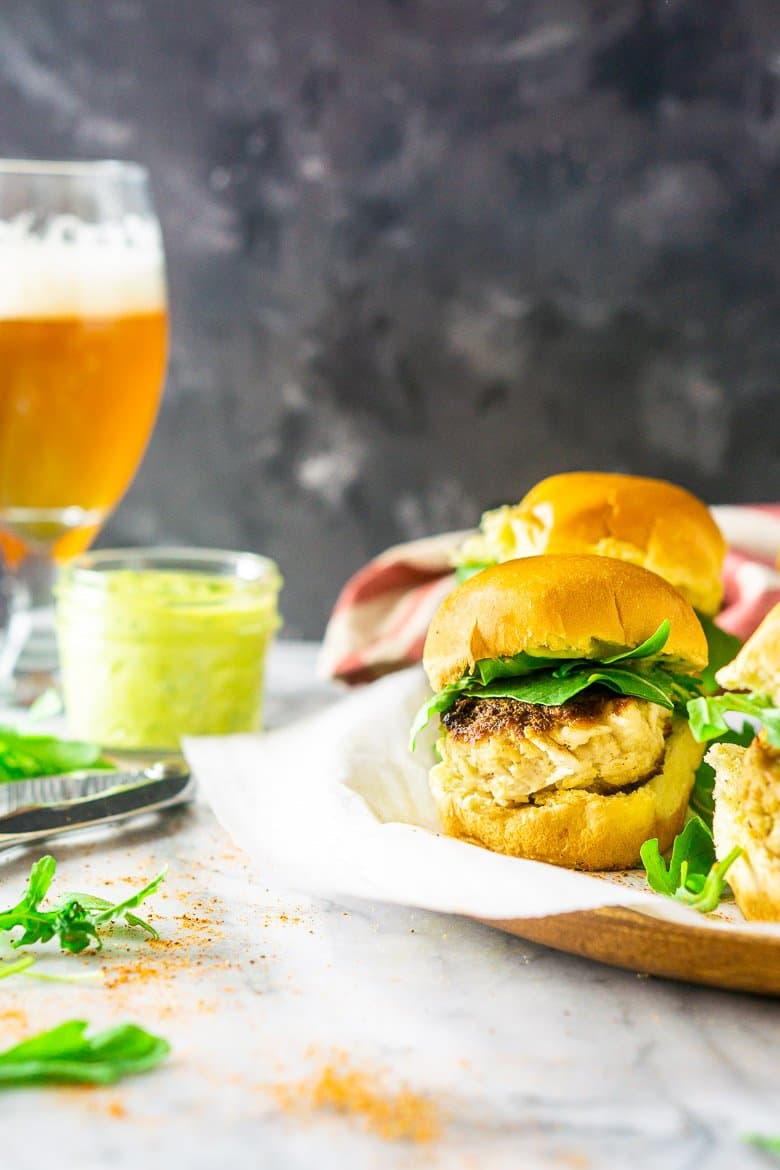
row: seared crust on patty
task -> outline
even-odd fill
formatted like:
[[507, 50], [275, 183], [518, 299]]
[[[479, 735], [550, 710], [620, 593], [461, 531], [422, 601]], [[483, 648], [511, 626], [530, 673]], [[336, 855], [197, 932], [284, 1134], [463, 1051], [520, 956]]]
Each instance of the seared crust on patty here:
[[527, 802], [545, 790], [578, 788], [598, 793], [633, 787], [653, 775], [661, 765], [672, 716], [664, 707], [633, 697], [601, 693], [586, 693], [557, 708], [531, 704], [508, 698], [463, 698], [444, 717], [438, 748], [458, 787], [464, 792], [482, 792], [504, 807]]
[[546, 706], [528, 703], [511, 698], [489, 698], [465, 697], [458, 700], [440, 719], [449, 734], [461, 740], [475, 742], [498, 732], [508, 730], [523, 734], [527, 732], [549, 732], [555, 725], [570, 724], [584, 726], [602, 721], [608, 709], [612, 714], [620, 714], [632, 700], [603, 689], [593, 687], [560, 706]]

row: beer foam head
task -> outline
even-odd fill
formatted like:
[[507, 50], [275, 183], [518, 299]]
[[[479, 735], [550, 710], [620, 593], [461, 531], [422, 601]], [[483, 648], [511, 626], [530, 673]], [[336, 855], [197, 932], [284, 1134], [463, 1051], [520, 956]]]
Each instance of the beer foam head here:
[[95, 225], [71, 216], [59, 216], [48, 223], [43, 231], [34, 229], [32, 217], [24, 214], [0, 223], [0, 320], [63, 317], [114, 317], [164, 309], [166, 303], [162, 241], [157, 223], [138, 216], [127, 216], [119, 222]]

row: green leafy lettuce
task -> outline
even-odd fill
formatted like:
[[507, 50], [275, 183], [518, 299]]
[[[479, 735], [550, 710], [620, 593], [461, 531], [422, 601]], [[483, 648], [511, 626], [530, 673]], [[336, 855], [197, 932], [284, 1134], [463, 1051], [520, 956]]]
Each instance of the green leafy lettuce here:
[[0, 1053], [0, 1088], [37, 1083], [85, 1083], [103, 1085], [111, 1084], [125, 1076], [144, 1072], [158, 1065], [171, 1051], [167, 1041], [134, 1024], [126, 1023], [88, 1036], [86, 1021], [72, 1020], [34, 1036]]
[[780, 710], [768, 696], [754, 693], [743, 694], [731, 692], [716, 696], [698, 696], [689, 701], [687, 707], [692, 734], [701, 743], [722, 737], [731, 730], [726, 718], [726, 714], [743, 714], [763, 724], [768, 741], [772, 746], [780, 748]]
[[720, 862], [716, 861], [712, 832], [700, 817], [694, 816], [675, 839], [668, 867], [660, 852], [657, 838], [645, 841], [640, 850], [641, 859], [646, 871], [648, 884], [655, 892], [674, 899], [703, 913], [710, 912], [717, 907], [726, 888], [726, 873], [743, 851], [737, 846]]
[[48, 893], [56, 870], [56, 860], [50, 856], [44, 856], [32, 866], [24, 894], [16, 905], [0, 913], [0, 931], [11, 931], [20, 927], [23, 934], [12, 942], [14, 947], [47, 942], [56, 937], [62, 949], [74, 953], [81, 952], [94, 942], [98, 948], [102, 945], [98, 929], [112, 921], [122, 920], [130, 926], [141, 928], [155, 938], [159, 937], [156, 931], [149, 923], [132, 913], [148, 896], [155, 892], [165, 877], [166, 869], [140, 890], [123, 901], [115, 904], [92, 895], [80, 894], [69, 894], [49, 909], [43, 909], [41, 904]]
[[700, 691], [698, 679], [672, 672], [659, 665], [656, 659], [666, 644], [671, 629], [667, 619], [650, 638], [636, 648], [604, 656], [598, 660], [580, 658], [566, 659], [547, 658], [523, 653], [514, 656], [483, 660], [475, 664], [474, 673], [446, 686], [423, 704], [414, 721], [410, 735], [410, 747], [414, 748], [416, 737], [432, 718], [449, 710], [460, 697], [510, 698], [527, 703], [548, 706], [562, 705], [592, 686], [600, 685], [618, 694], [636, 697], [684, 713], [686, 702]]

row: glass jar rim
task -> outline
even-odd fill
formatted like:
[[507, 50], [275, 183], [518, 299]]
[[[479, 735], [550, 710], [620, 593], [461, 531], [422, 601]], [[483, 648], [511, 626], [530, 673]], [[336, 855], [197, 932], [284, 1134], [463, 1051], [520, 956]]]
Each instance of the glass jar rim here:
[[15, 175], [50, 177], [87, 177], [122, 178], [146, 183], [149, 174], [146, 167], [134, 161], [116, 159], [72, 160], [8, 158], [0, 158], [0, 176]]
[[186, 546], [164, 545], [101, 549], [81, 554], [64, 563], [59, 570], [60, 578], [77, 585], [100, 587], [107, 574], [115, 570], [188, 572], [211, 574], [234, 580], [248, 586], [254, 585], [279, 587], [282, 582], [277, 564], [271, 558], [251, 552], [192, 547]]

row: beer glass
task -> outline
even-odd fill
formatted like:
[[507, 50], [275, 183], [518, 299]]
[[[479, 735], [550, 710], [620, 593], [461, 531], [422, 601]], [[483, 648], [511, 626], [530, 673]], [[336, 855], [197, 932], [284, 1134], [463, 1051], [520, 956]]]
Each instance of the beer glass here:
[[167, 345], [167, 310], [163, 247], [144, 168], [125, 162], [59, 162], [0, 160], [0, 552], [16, 584], [16, 600], [0, 661], [0, 686], [27, 666], [51, 671], [56, 662], [50, 615], [51, 587], [57, 561], [85, 550], [129, 486], [153, 429], [164, 379]]

